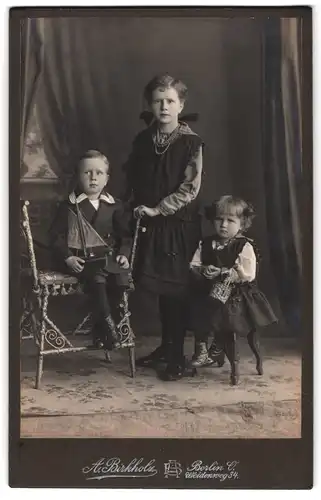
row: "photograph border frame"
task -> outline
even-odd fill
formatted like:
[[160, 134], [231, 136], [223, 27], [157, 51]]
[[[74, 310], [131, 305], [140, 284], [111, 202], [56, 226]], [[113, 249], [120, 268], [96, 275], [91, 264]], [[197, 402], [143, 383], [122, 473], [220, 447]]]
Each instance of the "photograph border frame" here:
[[[10, 8], [9, 43], [9, 245], [9, 460], [9, 486], [16, 488], [36, 487], [65, 488], [102, 488], [233, 489], [310, 489], [313, 485], [313, 195], [312, 108], [312, 7], [130, 7]], [[302, 192], [303, 262], [304, 269], [301, 293], [304, 335], [300, 338], [302, 357], [302, 433], [299, 439], [218, 439], [100, 438], [20, 438], [20, 373], [19, 298], [20, 292], [19, 264], [20, 148], [20, 100], [16, 98], [20, 93], [20, 20], [26, 17], [79, 17], [94, 16], [171, 16], [248, 17], [253, 16], [302, 17], [302, 113], [303, 167]], [[144, 478], [110, 478], [104, 481], [86, 481], [82, 469], [101, 458], [99, 457], [118, 457], [125, 463], [142, 456], [146, 463], [153, 459], [159, 474]], [[201, 479], [187, 480], [182, 477], [164, 477], [164, 464], [170, 459], [189, 464], [196, 460], [202, 460], [206, 463], [233, 461], [238, 461], [239, 480], [233, 482], [205, 481]]]

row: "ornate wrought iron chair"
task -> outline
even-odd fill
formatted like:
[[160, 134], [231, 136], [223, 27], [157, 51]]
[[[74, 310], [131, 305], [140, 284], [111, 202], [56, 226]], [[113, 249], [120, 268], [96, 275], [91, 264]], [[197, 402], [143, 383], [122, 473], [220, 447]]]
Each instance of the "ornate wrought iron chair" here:
[[[66, 296], [76, 294], [83, 294], [83, 289], [77, 278], [68, 275], [46, 270], [38, 270], [37, 265], [34, 244], [28, 212], [29, 201], [23, 201], [21, 209], [21, 232], [27, 244], [26, 252], [22, 253], [21, 282], [22, 295], [20, 331], [21, 339], [34, 338], [38, 349], [36, 381], [35, 387], [39, 389], [43, 372], [43, 364], [45, 356], [74, 352], [93, 350], [93, 346], [86, 346], [76, 347], [72, 342], [74, 336], [80, 333], [88, 333], [90, 329], [90, 316], [89, 312], [70, 334], [63, 333], [48, 315], [48, 301], [55, 296]], [[135, 337], [129, 320], [130, 316], [128, 301], [130, 291], [124, 290], [118, 303], [120, 320], [117, 325], [121, 340], [121, 348], [128, 347], [131, 378], [135, 376]], [[139, 225], [138, 220], [133, 245], [131, 259], [131, 270], [133, 263], [137, 244]], [[110, 361], [109, 351], [105, 351], [106, 360]]]

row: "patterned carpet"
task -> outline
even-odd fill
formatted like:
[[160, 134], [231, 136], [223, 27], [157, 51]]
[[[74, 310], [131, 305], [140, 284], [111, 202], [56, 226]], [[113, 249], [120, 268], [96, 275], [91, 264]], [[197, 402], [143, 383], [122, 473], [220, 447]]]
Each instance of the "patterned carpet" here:
[[[223, 368], [213, 367], [199, 369], [197, 376], [170, 383], [162, 382], [152, 370], [137, 369], [136, 379], [130, 379], [127, 351], [115, 352], [111, 364], [107, 364], [102, 353], [98, 351], [47, 357], [44, 364], [44, 372], [41, 390], [35, 390], [35, 350], [32, 342], [25, 342], [23, 348], [21, 394], [21, 409], [24, 425], [30, 417], [66, 416], [87, 419], [92, 417], [108, 419], [110, 425], [102, 434], [115, 435], [122, 430], [118, 422], [123, 421], [123, 433], [143, 437], [154, 435], [176, 436], [188, 434], [187, 428], [195, 435], [217, 434], [221, 422], [222, 432], [225, 423], [250, 422], [252, 427], [259, 425], [262, 434], [267, 427], [263, 419], [269, 419], [270, 434], [280, 433], [280, 417], [291, 421], [290, 438], [300, 434], [301, 366], [301, 360], [292, 340], [277, 341], [266, 338], [263, 343], [265, 374], [261, 377], [256, 374], [254, 360], [246, 344], [241, 344], [241, 381], [238, 387], [229, 387], [229, 367], [227, 362]], [[153, 348], [156, 342], [154, 338], [144, 338], [137, 342], [137, 353], [141, 355]], [[191, 338], [187, 340], [187, 353], [191, 355], [193, 343]], [[93, 435], [87, 423], [85, 435]], [[74, 431], [74, 435], [83, 435], [84, 431]], [[241, 431], [246, 434], [249, 430], [248, 426]], [[288, 436], [284, 426], [284, 437]], [[126, 420], [131, 422], [126, 428]], [[140, 429], [136, 429], [135, 421]]]

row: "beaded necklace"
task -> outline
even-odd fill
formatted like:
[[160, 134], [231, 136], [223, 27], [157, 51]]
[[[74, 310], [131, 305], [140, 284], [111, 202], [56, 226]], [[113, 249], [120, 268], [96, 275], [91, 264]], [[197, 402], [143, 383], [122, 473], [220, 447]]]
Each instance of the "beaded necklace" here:
[[161, 155], [165, 153], [177, 137], [180, 131], [180, 125], [178, 125], [172, 132], [168, 134], [169, 133], [160, 132], [158, 128], [155, 135], [154, 133], [153, 137], [154, 147], [155, 152], [157, 155]]

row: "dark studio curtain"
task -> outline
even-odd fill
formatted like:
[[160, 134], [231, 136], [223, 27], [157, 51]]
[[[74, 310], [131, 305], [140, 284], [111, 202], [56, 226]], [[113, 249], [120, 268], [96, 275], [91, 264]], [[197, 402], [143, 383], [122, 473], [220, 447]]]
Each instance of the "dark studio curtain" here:
[[40, 34], [41, 24], [41, 20], [26, 18], [21, 21], [20, 31], [21, 41], [21, 53], [20, 57], [21, 67], [21, 114], [20, 137], [20, 156], [23, 157], [24, 140], [26, 136], [28, 123], [36, 97], [42, 67], [43, 47]]
[[301, 20], [296, 18], [278, 20], [271, 18], [264, 25], [264, 51], [263, 138], [264, 143], [263, 154], [265, 174], [267, 226], [271, 264], [276, 278], [279, 298], [284, 316], [291, 329], [298, 331], [300, 327], [300, 278], [302, 274], [302, 246], [300, 221], [299, 217], [301, 202], [302, 178], [302, 135], [301, 112]]
[[301, 267], [301, 234], [298, 218], [300, 207], [301, 162], [300, 65], [300, 22], [296, 19], [270, 19], [262, 25], [257, 19], [163, 18], [102, 18], [52, 18], [28, 20], [23, 28], [23, 101], [22, 138], [25, 130], [31, 103], [35, 101], [46, 155], [52, 168], [66, 188], [78, 157], [89, 148], [100, 149], [111, 161], [111, 192], [117, 196], [122, 193], [122, 166], [128, 158], [133, 138], [144, 124], [139, 118], [142, 108], [142, 93], [144, 85], [156, 73], [167, 72], [177, 75], [188, 83], [191, 97], [184, 112], [199, 113], [200, 120], [191, 126], [204, 138], [205, 146], [203, 195], [206, 202], [224, 194], [233, 194], [251, 200], [257, 208], [257, 216], [251, 234], [258, 242], [263, 254], [263, 289], [277, 306], [289, 326], [297, 330], [299, 323], [299, 283]]

